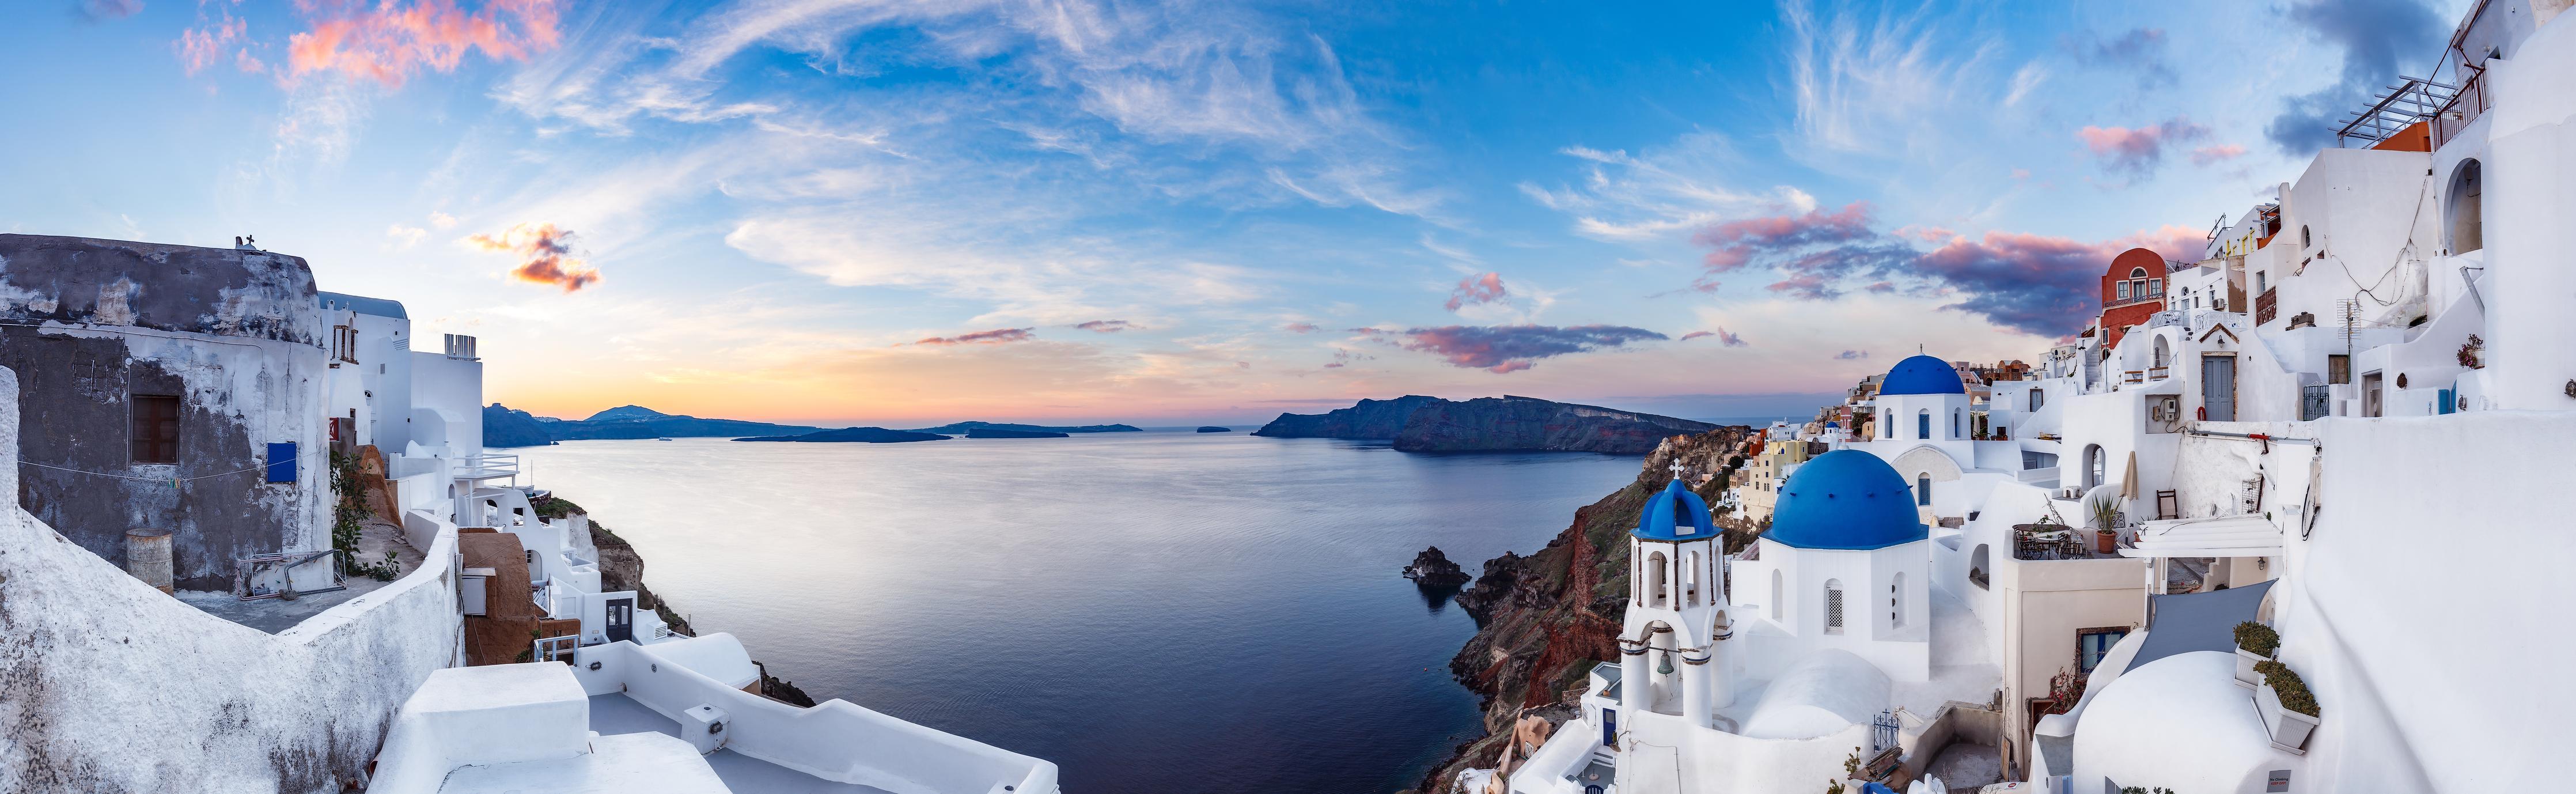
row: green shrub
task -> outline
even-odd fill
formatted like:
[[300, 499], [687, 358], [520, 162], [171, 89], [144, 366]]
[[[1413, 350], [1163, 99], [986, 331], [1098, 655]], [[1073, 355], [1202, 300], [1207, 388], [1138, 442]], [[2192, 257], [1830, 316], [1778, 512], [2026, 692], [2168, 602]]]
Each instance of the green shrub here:
[[2264, 676], [2266, 682], [2274, 691], [2284, 709], [2314, 718], [2320, 716], [2319, 706], [2313, 694], [2295, 672], [2279, 661], [2266, 661], [2256, 663], [2255, 670]]
[[2280, 639], [2276, 629], [2255, 621], [2245, 621], [2237, 624], [2234, 630], [2235, 641], [2240, 648], [2268, 658], [2276, 654]]

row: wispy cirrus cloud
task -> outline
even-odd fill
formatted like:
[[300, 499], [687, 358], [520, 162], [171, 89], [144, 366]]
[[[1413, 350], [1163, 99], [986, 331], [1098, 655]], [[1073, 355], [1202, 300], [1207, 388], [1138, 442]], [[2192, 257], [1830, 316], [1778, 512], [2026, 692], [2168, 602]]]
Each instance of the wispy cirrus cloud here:
[[350, 0], [300, 0], [296, 7], [308, 16], [310, 29], [289, 36], [286, 70], [289, 77], [331, 71], [397, 88], [419, 70], [453, 71], [467, 54], [478, 51], [495, 60], [520, 60], [555, 47], [561, 40], [558, 0], [490, 0], [478, 9], [467, 9], [453, 0], [383, 0], [374, 4]]
[[599, 272], [581, 259], [573, 257], [573, 231], [558, 229], [554, 223], [520, 223], [498, 235], [476, 234], [463, 239], [461, 243], [485, 251], [514, 253], [523, 261], [511, 270], [512, 277], [524, 282], [554, 285], [566, 293], [575, 292], [601, 280]]
[[1101, 333], [1117, 333], [1135, 327], [1131, 322], [1121, 319], [1113, 320], [1095, 320], [1076, 324], [1074, 328]]
[[2235, 144], [2221, 144], [2196, 148], [2189, 155], [2194, 165], [2205, 166], [2241, 157], [2246, 151], [2245, 147]]
[[129, 17], [140, 12], [144, 6], [143, 0], [80, 0], [75, 7], [81, 18], [93, 22], [101, 22]]
[[[172, 46], [179, 58], [186, 74], [193, 76], [222, 59], [228, 48], [245, 37], [247, 26], [244, 20], [234, 17], [219, 6], [216, 19], [203, 21], [201, 25], [185, 30]], [[243, 58], [249, 57], [246, 49], [240, 52]]]
[[2068, 48], [2093, 63], [2128, 70], [2137, 75], [2142, 86], [2173, 85], [2177, 79], [2177, 74], [2168, 60], [2168, 37], [2165, 29], [2140, 27], [2129, 30], [2115, 37], [2103, 38], [2095, 35], [2079, 41], [2070, 40]]
[[1640, 153], [1572, 146], [1559, 151], [1579, 162], [1580, 180], [1550, 188], [1529, 181], [1518, 184], [1519, 191], [1540, 205], [1573, 216], [1573, 231], [1590, 238], [1619, 241], [1645, 241], [1677, 235], [1733, 215], [1772, 205], [1812, 206], [1812, 198], [1794, 188], [1784, 186], [1767, 191], [1747, 192], [1724, 185], [1725, 169], [1743, 160], [1725, 136], [1697, 131], [1670, 144]]
[[1282, 329], [1292, 333], [1305, 334], [1317, 332], [1321, 328], [1313, 323], [1305, 322], [1294, 322], [1284, 325]]
[[1464, 305], [1493, 303], [1507, 298], [1508, 290], [1497, 272], [1488, 272], [1462, 279], [1454, 289], [1444, 306], [1448, 311], [1456, 312]]
[[1364, 327], [1353, 331], [1407, 350], [1437, 354], [1454, 367], [1484, 369], [1497, 375], [1530, 369], [1538, 359], [1622, 346], [1633, 342], [1669, 340], [1665, 334], [1632, 327], [1599, 324], [1567, 327], [1532, 325], [1415, 327], [1396, 332]]
[[1034, 328], [1005, 328], [973, 332], [947, 337], [930, 337], [921, 339], [909, 344], [927, 346], [943, 346], [989, 344], [1002, 344], [1035, 340]]
[[2160, 163], [2167, 146], [2207, 138], [2210, 130], [2181, 116], [2157, 124], [2135, 128], [2087, 126], [2078, 131], [2077, 136], [2106, 171], [2141, 176], [2151, 174]]

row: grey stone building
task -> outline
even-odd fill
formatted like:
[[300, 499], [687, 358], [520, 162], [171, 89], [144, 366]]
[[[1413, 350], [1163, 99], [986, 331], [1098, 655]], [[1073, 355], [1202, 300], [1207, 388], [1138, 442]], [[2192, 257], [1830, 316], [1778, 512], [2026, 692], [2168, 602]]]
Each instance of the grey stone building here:
[[175, 578], [183, 589], [229, 590], [237, 557], [328, 548], [331, 517], [324, 391], [333, 332], [319, 306], [312, 272], [302, 258], [244, 248], [222, 249], [67, 237], [0, 234], [0, 362], [19, 378], [22, 431], [16, 454], [21, 507], [97, 555], [122, 564], [129, 528], [170, 529]]

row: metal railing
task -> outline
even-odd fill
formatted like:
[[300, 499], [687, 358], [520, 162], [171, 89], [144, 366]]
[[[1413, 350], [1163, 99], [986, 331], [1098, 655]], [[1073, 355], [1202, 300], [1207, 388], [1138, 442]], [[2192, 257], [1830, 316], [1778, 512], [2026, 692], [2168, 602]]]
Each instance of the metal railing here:
[[2450, 100], [2432, 115], [2431, 131], [2433, 148], [2438, 149], [2459, 135], [2489, 107], [2482, 71], [2472, 75]]
[[569, 664], [577, 652], [579, 639], [578, 635], [541, 638], [533, 642], [533, 657], [535, 661], [544, 662], [563, 661]]
[[2155, 366], [2147, 370], [2147, 376], [2150, 381], [2160, 381], [2170, 377], [2170, 366]]
[[2367, 108], [2349, 113], [2336, 130], [2338, 147], [2357, 141], [2367, 145], [2374, 145], [2400, 134], [2419, 121], [2435, 117], [2464, 91], [2459, 87], [2425, 78], [2399, 76], [2400, 83], [2386, 87], [2374, 95], [2375, 102]]

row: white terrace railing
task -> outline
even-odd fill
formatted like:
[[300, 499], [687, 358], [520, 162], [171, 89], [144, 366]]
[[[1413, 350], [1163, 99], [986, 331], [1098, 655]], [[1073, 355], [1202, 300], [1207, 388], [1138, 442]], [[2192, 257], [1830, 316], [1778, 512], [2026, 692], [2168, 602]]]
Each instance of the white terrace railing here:
[[580, 637], [576, 634], [564, 636], [536, 639], [533, 644], [533, 660], [540, 662], [552, 662], [561, 659], [569, 659], [574, 656], [579, 646]]

